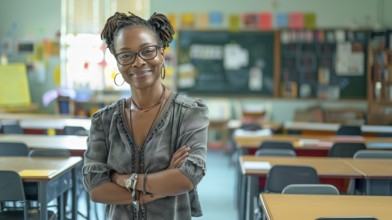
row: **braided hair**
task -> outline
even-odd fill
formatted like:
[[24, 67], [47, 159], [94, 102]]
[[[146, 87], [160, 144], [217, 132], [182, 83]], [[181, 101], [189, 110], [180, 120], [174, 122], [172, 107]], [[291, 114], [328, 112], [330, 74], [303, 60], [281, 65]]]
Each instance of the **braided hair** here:
[[108, 18], [101, 34], [101, 39], [104, 40], [111, 53], [115, 55], [114, 43], [114, 39], [118, 32], [125, 27], [134, 26], [140, 26], [145, 27], [155, 34], [159, 45], [160, 45], [164, 48], [168, 47], [173, 38], [175, 32], [168, 18], [163, 14], [158, 13], [154, 13], [148, 20], [146, 20], [130, 12], [129, 11], [129, 15], [124, 13], [116, 12], [115, 14]]

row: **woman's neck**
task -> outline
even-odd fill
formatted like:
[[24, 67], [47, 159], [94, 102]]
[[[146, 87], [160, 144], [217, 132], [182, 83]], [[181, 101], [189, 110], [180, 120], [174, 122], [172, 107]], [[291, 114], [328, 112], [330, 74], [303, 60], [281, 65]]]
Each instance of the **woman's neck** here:
[[160, 85], [159, 89], [153, 89], [149, 91], [151, 92], [145, 91], [137, 91], [133, 92], [130, 100], [131, 102], [131, 109], [136, 110], [143, 111], [147, 111], [159, 105], [163, 100], [165, 93], [165, 89], [166, 89], [163, 84], [160, 84]]

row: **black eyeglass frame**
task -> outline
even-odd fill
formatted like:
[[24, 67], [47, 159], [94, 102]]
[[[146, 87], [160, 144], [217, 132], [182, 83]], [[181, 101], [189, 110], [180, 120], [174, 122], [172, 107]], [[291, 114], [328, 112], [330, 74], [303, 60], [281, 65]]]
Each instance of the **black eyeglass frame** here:
[[[135, 62], [137, 56], [138, 56], [144, 60], [151, 60], [155, 58], [158, 54], [158, 50], [162, 48], [162, 46], [158, 45], [149, 45], [142, 48], [138, 51], [135, 53], [131, 51], [127, 51], [116, 54], [115, 55], [115, 56], [117, 63], [123, 66], [129, 65]], [[152, 57], [147, 59], [142, 56], [140, 52], [150, 47], [154, 47], [155, 49], [155, 55]], [[134, 59], [132, 61], [125, 63], [121, 63], [117, 57], [123, 54], [128, 54], [130, 53], [134, 55]]]

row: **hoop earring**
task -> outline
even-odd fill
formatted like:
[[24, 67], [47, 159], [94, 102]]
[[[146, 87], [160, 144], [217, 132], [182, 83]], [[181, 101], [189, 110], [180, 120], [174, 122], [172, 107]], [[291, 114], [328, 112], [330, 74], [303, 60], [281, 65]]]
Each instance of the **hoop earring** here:
[[[161, 69], [161, 79], [165, 79], [166, 71], [165, 66], [166, 65], [162, 64]], [[162, 70], [163, 68], [163, 72]]]
[[125, 82], [124, 78], [123, 81], [121, 84], [118, 84], [116, 81], [117, 76], [122, 74], [118, 73], [117, 73], [114, 78], [114, 84], [118, 86], [122, 86]]

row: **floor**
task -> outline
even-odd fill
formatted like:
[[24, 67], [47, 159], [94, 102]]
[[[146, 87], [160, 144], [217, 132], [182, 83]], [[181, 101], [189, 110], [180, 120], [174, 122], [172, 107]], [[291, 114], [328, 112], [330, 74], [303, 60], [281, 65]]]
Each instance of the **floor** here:
[[[209, 150], [207, 157], [207, 171], [206, 175], [198, 186], [199, 197], [203, 212], [203, 216], [193, 218], [193, 220], [219, 220], [223, 219], [228, 220], [238, 220], [238, 212], [235, 203], [235, 167], [232, 162], [230, 154], [217, 150]], [[91, 213], [91, 220], [104, 220], [103, 212], [104, 206], [101, 204], [95, 204], [97, 208], [97, 213], [95, 213], [93, 207]], [[85, 202], [79, 202], [79, 208], [80, 212], [85, 213]], [[83, 220], [83, 217], [79, 216], [77, 220]]]

